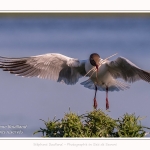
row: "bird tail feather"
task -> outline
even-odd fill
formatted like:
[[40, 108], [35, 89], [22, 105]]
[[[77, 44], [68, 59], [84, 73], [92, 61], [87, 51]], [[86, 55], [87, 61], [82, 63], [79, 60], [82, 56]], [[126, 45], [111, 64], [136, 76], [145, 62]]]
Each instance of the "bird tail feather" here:
[[[113, 80], [115, 81], [109, 85], [105, 86], [107, 85], [96, 85], [98, 90], [101, 91], [106, 91], [106, 87], [108, 87], [108, 91], [118, 91], [122, 90], [122, 91], [130, 88], [131, 87], [127, 84], [123, 82], [117, 80]], [[79, 84], [83, 85], [86, 89], [87, 88], [95, 90], [95, 86], [92, 80], [90, 79], [87, 80]]]

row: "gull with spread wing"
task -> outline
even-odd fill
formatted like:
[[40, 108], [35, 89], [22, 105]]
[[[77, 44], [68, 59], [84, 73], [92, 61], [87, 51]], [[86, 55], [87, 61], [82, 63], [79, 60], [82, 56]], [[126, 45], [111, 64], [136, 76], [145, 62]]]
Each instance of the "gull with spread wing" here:
[[[8, 71], [13, 74], [24, 77], [36, 77], [44, 79], [50, 79], [55, 80], [58, 82], [62, 82], [68, 85], [72, 85], [76, 84], [81, 77], [90, 77], [86, 80], [80, 84], [85, 86], [84, 87], [95, 90], [94, 101], [94, 106], [95, 110], [97, 107], [96, 94], [98, 90], [102, 91], [106, 91], [106, 109], [109, 109], [108, 95], [108, 91], [118, 91], [128, 89], [129, 85], [124, 82], [132, 83], [138, 80], [143, 80], [150, 83], [150, 73], [140, 68], [127, 59], [123, 57], [119, 57], [113, 61], [107, 60], [114, 55], [111, 56], [105, 59], [101, 59], [97, 53], [92, 53], [89, 58], [90, 59], [85, 60], [81, 60], [73, 58], [68, 57], [64, 55], [56, 53], [48, 53], [48, 54], [33, 56], [29, 57], [15, 58], [0, 57], [0, 68], [3, 68], [4, 71]], [[125, 82], [117, 80], [119, 78], [123, 79]]]

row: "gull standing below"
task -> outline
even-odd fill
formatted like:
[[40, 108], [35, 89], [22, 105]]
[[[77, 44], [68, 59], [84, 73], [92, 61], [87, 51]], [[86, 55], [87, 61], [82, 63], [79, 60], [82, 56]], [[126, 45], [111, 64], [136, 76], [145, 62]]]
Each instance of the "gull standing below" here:
[[94, 106], [95, 110], [97, 107], [96, 94], [98, 90], [102, 91], [106, 91], [106, 109], [109, 109], [108, 95], [108, 91], [118, 91], [128, 89], [129, 85], [116, 79], [120, 78], [127, 82], [131, 83], [141, 79], [147, 82], [150, 82], [150, 73], [146, 71], [141, 69], [134, 64], [126, 58], [120, 57], [113, 61], [109, 61], [109, 57], [105, 59], [101, 59], [99, 55], [96, 53], [91, 54], [88, 60], [81, 60], [73, 58], [68, 57], [64, 55], [56, 53], [48, 53], [48, 54], [33, 56], [29, 57], [15, 58], [0, 57], [0, 68], [3, 68], [4, 71], [8, 71], [13, 74], [24, 77], [36, 77], [46, 79], [50, 79], [55, 80], [58, 82], [62, 82], [68, 85], [73, 85], [77, 83], [80, 78], [85, 76], [90, 78], [80, 84], [85, 86], [84, 87], [95, 90], [94, 101]]

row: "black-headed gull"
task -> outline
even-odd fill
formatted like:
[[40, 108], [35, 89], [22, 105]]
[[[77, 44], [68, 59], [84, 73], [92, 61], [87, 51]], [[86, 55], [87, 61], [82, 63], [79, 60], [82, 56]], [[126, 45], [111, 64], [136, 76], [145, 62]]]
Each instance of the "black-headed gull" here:
[[90, 55], [89, 59], [85, 60], [81, 60], [73, 58], [68, 57], [61, 54], [55, 53], [48, 53], [48, 54], [33, 56], [29, 57], [15, 58], [0, 57], [0, 67], [5, 71], [9, 71], [10, 73], [25, 77], [37, 77], [45, 79], [52, 79], [58, 82], [63, 82], [69, 85], [73, 85], [78, 82], [79, 78], [85, 76], [90, 78], [80, 84], [85, 86], [84, 87], [95, 90], [94, 103], [94, 107], [96, 110], [97, 106], [96, 96], [97, 90], [106, 91], [106, 109], [109, 109], [108, 95], [108, 91], [116, 91], [128, 89], [130, 87], [126, 83], [116, 80], [117, 78], [121, 78], [125, 81], [131, 83], [141, 79], [147, 82], [150, 82], [150, 73], [146, 71], [141, 69], [134, 64], [126, 58], [120, 57], [113, 61], [108, 60], [109, 57], [105, 59], [101, 59], [97, 52]]

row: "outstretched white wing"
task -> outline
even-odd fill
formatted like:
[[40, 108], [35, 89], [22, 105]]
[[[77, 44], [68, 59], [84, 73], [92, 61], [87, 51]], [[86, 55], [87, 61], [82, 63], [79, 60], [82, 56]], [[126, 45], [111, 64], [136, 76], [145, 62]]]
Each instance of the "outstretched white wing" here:
[[67, 84], [74, 84], [79, 81], [78, 80], [78, 79], [86, 74], [85, 69], [85, 61], [81, 61], [77, 59], [72, 58], [56, 53], [51, 53], [47, 54], [29, 57], [16, 58], [12, 58], [0, 57], [0, 67], [3, 68], [4, 71], [8, 71], [13, 74], [15, 74], [19, 76], [28, 77], [37, 77], [45, 79], [50, 79], [55, 80], [58, 82], [63, 82]]
[[119, 57], [114, 61], [107, 62], [108, 69], [110, 73], [111, 73], [114, 78], [121, 78], [128, 82], [134, 82], [138, 80], [143, 80], [147, 82], [150, 82], [150, 73], [146, 71], [141, 69], [134, 64], [130, 61], [128, 59], [121, 57]]

